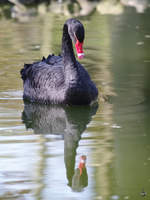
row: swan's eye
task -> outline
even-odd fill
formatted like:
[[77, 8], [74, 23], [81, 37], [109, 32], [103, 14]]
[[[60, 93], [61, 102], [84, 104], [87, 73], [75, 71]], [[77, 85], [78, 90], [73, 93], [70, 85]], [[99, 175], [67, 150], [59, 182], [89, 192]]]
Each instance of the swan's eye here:
[[76, 40], [75, 48], [76, 48], [78, 58], [81, 59], [84, 57], [83, 46], [83, 41], [82, 43], [78, 41], [80, 40]]

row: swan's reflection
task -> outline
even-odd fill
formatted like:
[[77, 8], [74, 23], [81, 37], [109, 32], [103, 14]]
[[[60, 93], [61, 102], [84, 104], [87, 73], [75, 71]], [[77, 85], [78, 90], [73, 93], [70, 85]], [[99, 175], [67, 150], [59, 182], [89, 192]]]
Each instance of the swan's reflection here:
[[[88, 178], [85, 166], [83, 170], [85, 173], [79, 175], [75, 173], [81, 170], [75, 170], [75, 164], [76, 150], [78, 146], [78, 143], [84, 130], [85, 130], [86, 126], [90, 121], [92, 116], [96, 113], [98, 107], [97, 103], [92, 106], [67, 106], [45, 105], [41, 105], [29, 103], [25, 102], [24, 106], [24, 110], [22, 114], [22, 119], [25, 124], [26, 128], [32, 128], [35, 134], [57, 134], [61, 135], [64, 140], [64, 157], [68, 182], [68, 184], [72, 189], [76, 191], [80, 191], [87, 186]], [[83, 180], [76, 180], [81, 179]]]

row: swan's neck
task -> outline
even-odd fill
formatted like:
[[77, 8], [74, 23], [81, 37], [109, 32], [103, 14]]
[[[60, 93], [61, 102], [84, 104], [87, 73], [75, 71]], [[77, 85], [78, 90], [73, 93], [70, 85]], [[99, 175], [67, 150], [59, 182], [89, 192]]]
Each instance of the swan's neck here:
[[66, 23], [63, 28], [62, 46], [62, 54], [64, 66], [68, 68], [70, 66], [75, 67], [76, 60], [73, 49], [72, 42], [72, 41], [69, 35], [68, 30], [68, 26]]

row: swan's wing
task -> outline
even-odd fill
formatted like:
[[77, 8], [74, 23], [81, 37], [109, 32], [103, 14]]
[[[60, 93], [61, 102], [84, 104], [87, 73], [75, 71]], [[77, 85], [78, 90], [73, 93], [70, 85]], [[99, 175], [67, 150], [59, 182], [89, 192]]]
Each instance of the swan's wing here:
[[21, 75], [24, 82], [24, 84], [29, 84], [30, 87], [37, 88], [45, 88], [46, 90], [46, 87], [53, 88], [57, 88], [61, 86], [64, 82], [64, 71], [62, 60], [60, 57], [56, 59], [56, 57], [55, 56], [55, 60], [53, 56], [53, 59], [46, 59], [39, 62], [36, 62], [32, 64], [25, 64], [23, 69], [21, 71]]

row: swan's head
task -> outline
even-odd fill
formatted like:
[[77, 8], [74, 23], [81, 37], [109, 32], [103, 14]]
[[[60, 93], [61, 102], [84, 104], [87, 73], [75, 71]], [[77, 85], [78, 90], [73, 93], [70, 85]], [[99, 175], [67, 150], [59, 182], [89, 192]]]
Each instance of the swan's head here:
[[75, 19], [69, 19], [68, 21], [67, 19], [68, 31], [68, 32], [71, 38], [75, 45], [76, 50], [78, 58], [81, 59], [84, 57], [83, 47], [84, 35], [84, 28], [80, 21], [79, 21]]

